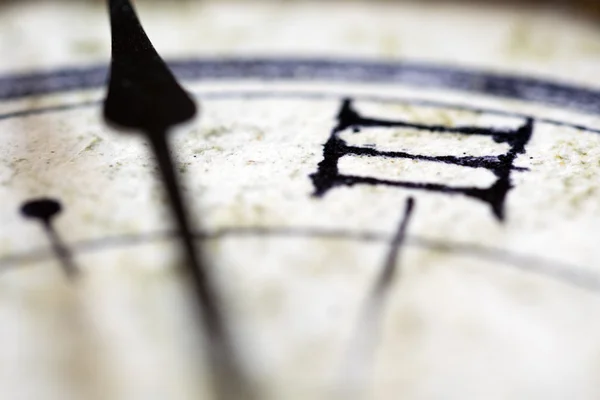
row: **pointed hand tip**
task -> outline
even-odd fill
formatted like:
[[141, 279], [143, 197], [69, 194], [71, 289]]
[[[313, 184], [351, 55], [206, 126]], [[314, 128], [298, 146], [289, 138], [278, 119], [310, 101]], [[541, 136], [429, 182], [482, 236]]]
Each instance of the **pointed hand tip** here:
[[168, 67], [160, 57], [145, 33], [129, 0], [109, 0], [113, 49], [109, 88], [104, 109], [104, 118], [111, 124], [122, 128], [156, 132], [164, 131], [170, 127], [190, 120], [197, 114], [197, 108], [193, 100], [179, 84]]

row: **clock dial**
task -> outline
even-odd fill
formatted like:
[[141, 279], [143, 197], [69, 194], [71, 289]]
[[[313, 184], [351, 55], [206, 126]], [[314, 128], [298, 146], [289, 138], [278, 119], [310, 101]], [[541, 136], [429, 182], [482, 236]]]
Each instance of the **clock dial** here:
[[[592, 72], [598, 63], [598, 28], [557, 11], [358, 2], [349, 4], [192, 2], [136, 3], [148, 34], [200, 111], [194, 120], [170, 130], [168, 143], [194, 243], [213, 282], [238, 366], [260, 399], [349, 398], [389, 399], [486, 398], [598, 398], [600, 276], [597, 240], [600, 229], [600, 119], [600, 92]], [[180, 226], [174, 220], [151, 135], [125, 135], [107, 126], [101, 113], [107, 91], [110, 38], [106, 4], [39, 3], [0, 6], [0, 20], [23, 19], [29, 30], [0, 22], [0, 54], [5, 55], [0, 80], [0, 296], [0, 391], [15, 399], [185, 399], [212, 398], [214, 385], [206, 325], [195, 305], [188, 258], [180, 248]]]

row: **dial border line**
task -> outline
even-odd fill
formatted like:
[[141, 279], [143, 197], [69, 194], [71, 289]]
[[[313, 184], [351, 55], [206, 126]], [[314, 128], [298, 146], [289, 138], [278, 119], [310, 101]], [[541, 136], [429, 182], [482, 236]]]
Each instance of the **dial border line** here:
[[[448, 108], [460, 111], [467, 111], [477, 113], [482, 113], [513, 118], [532, 119], [537, 123], [547, 124], [565, 127], [586, 132], [600, 134], [600, 129], [550, 118], [540, 118], [527, 113], [508, 112], [490, 108], [476, 107], [458, 103], [425, 100], [391, 95], [372, 95], [356, 93], [348, 93], [336, 92], [326, 93], [314, 91], [293, 90], [281, 91], [255, 90], [236, 90], [232, 91], [193, 91], [192, 93], [196, 98], [213, 100], [287, 98], [310, 100], [340, 100], [346, 98], [352, 98], [359, 101], [367, 101], [385, 104], [400, 104], [438, 108]], [[64, 112], [102, 105], [101, 100], [90, 100], [78, 102], [68, 103], [51, 106], [0, 113], [0, 121], [15, 119], [58, 112]]]
[[[415, 235], [407, 235], [405, 246], [414, 247], [498, 262], [517, 270], [553, 278], [567, 284], [600, 294], [600, 279], [596, 274], [577, 266], [486, 246], [461, 242], [442, 241]], [[203, 241], [220, 240], [231, 238], [249, 239], [264, 237], [272, 237], [280, 239], [294, 239], [298, 238], [344, 240], [366, 243], [391, 243], [393, 234], [379, 231], [351, 231], [340, 229], [332, 229], [308, 227], [229, 227], [217, 229], [211, 232], [193, 232], [194, 239]], [[145, 234], [116, 236], [97, 239], [78, 241], [69, 245], [74, 256], [105, 251], [111, 249], [144, 245], [177, 239], [177, 233], [173, 231], [158, 231]], [[55, 258], [51, 248], [39, 249], [25, 253], [0, 258], [0, 274], [30, 264], [52, 260]]]
[[358, 101], [366, 101], [384, 104], [399, 104], [437, 108], [449, 108], [458, 111], [462, 111], [508, 117], [511, 118], [532, 119], [537, 123], [543, 123], [557, 126], [561, 126], [592, 133], [600, 134], [600, 128], [593, 128], [586, 125], [575, 124], [560, 120], [549, 118], [537, 117], [531, 114], [497, 110], [492, 108], [478, 107], [460, 103], [419, 99], [415, 99], [410, 97], [393, 95], [374, 95], [358, 93], [338, 92], [334, 91], [327, 93], [317, 91], [293, 90], [274, 91], [262, 90], [237, 90], [233, 91], [221, 90], [219, 91], [197, 91], [191, 92], [200, 99], [204, 98], [212, 100], [227, 99], [260, 99], [273, 97], [288, 98], [294, 98], [310, 100], [341, 100], [345, 98], [351, 98]]

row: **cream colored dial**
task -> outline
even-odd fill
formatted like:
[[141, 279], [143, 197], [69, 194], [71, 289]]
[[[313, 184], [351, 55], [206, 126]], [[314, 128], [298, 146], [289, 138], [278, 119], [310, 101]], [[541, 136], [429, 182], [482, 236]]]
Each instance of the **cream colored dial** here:
[[[219, 2], [145, 3], [136, 2], [148, 34], [202, 108], [198, 119], [178, 129], [173, 138], [178, 173], [193, 214], [193, 224], [216, 279], [242, 365], [263, 399], [349, 398], [382, 399], [596, 399], [600, 394], [598, 375], [600, 348], [600, 252], [596, 240], [600, 231], [600, 90], [596, 73], [600, 58], [600, 31], [592, 24], [553, 11], [381, 2], [319, 3]], [[0, 393], [11, 399], [211, 399], [200, 325], [186, 295], [180, 255], [165, 195], [148, 147], [139, 137], [119, 134], [106, 127], [100, 115], [111, 39], [104, 5], [55, 2], [0, 5], [0, 344]], [[24, 203], [38, 199], [55, 199], [61, 206], [52, 228], [81, 274], [76, 283], [68, 279], [46, 228], [21, 212]], [[396, 249], [395, 274], [379, 295], [371, 295]]]

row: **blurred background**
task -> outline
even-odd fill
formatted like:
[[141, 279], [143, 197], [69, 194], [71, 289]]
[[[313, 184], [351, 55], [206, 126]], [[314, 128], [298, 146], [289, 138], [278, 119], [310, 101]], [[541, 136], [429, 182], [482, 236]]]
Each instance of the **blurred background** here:
[[[554, 79], [571, 80], [587, 85], [595, 85], [597, 67], [600, 62], [600, 28], [596, 20], [600, 15], [600, 3], [596, 0], [532, 0], [528, 1], [488, 0], [405, 0], [353, 1], [257, 0], [248, 1], [224, 0], [134, 0], [150, 38], [166, 58], [229, 57], [282, 57], [351, 58], [434, 63], [523, 74], [534, 74]], [[0, 0], [0, 72], [38, 69], [106, 63], [110, 56], [110, 43], [105, 0]]]

